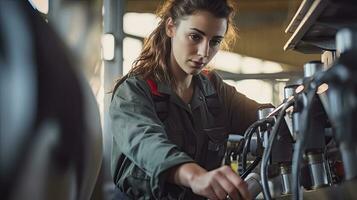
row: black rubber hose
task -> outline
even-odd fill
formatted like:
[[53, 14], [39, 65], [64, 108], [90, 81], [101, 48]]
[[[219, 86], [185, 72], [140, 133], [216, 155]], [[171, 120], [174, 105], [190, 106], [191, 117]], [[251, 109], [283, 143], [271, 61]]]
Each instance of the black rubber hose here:
[[256, 157], [256, 158], [251, 165], [248, 166], [247, 170], [242, 173], [241, 178], [244, 180], [248, 175], [249, 174], [252, 172], [259, 163], [261, 161], [261, 157]]
[[261, 168], [261, 178], [263, 190], [264, 199], [269, 200], [271, 199], [271, 195], [269, 190], [267, 173], [268, 169], [268, 165], [267, 165], [273, 144], [274, 141], [277, 134], [282, 120], [285, 114], [285, 110], [292, 105], [294, 101], [293, 100], [287, 102], [282, 109], [279, 114], [274, 127], [270, 135], [268, 140], [268, 144], [264, 151], [262, 159]]
[[249, 151], [250, 143], [252, 136], [258, 127], [264, 124], [272, 124], [274, 123], [274, 119], [272, 118], [265, 118], [260, 120], [259, 120], [252, 124], [246, 131], [244, 135], [244, 145], [242, 155], [242, 167], [243, 171], [247, 171], [246, 170], [247, 163], [246, 163], [248, 151]]

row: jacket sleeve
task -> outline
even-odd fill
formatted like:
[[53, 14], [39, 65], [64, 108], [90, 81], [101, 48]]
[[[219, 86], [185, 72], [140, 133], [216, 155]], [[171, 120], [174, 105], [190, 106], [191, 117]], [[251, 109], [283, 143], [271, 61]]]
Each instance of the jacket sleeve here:
[[218, 93], [219, 97], [223, 103], [224, 109], [226, 113], [228, 118], [227, 123], [228, 130], [230, 134], [244, 134], [245, 130], [253, 123], [257, 120], [257, 110], [264, 104], [260, 104], [253, 100], [238, 92], [234, 87], [229, 85], [225, 83], [219, 75], [215, 72], [210, 72], [212, 73], [210, 78], [214, 85]]
[[118, 150], [127, 156], [132, 162], [143, 170], [146, 174], [150, 176], [150, 185], [154, 196], [158, 195], [162, 188], [166, 179], [164, 172], [173, 166], [187, 162], [193, 162], [193, 159], [189, 157], [186, 153], [179, 151], [178, 147], [169, 141], [165, 132], [164, 126], [158, 117], [155, 110], [149, 87], [146, 82], [138, 78], [129, 78], [123, 82], [115, 92], [110, 108], [110, 115], [112, 123], [113, 139], [118, 145]]

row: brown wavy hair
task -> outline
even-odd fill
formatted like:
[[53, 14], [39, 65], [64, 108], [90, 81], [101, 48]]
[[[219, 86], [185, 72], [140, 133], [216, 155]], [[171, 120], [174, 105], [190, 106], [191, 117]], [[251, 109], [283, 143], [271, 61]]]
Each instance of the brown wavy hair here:
[[132, 68], [119, 82], [123, 82], [126, 77], [138, 75], [145, 79], [149, 78], [172, 85], [174, 84], [168, 64], [171, 52], [171, 39], [166, 34], [166, 20], [171, 17], [177, 26], [179, 24], [179, 20], [186, 16], [191, 15], [198, 11], [207, 11], [219, 18], [227, 18], [228, 28], [222, 46], [223, 48], [227, 49], [229, 44], [235, 41], [235, 38], [237, 30], [233, 24], [233, 18], [237, 7], [235, 1], [225, 0], [166, 0], [158, 10], [156, 15], [161, 18], [156, 28], [145, 41], [143, 48], [139, 56], [133, 63]]

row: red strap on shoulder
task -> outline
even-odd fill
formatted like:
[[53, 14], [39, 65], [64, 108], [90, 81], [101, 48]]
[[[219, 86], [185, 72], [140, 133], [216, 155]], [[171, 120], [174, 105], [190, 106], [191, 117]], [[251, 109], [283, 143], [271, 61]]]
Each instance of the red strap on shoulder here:
[[157, 85], [156, 82], [151, 79], [147, 79], [146, 81], [150, 88], [152, 94], [158, 96], [162, 96], [158, 91]]
[[204, 69], [200, 72], [205, 76], [210, 80], [211, 80], [212, 76], [212, 74], [211, 70], [207, 69]]

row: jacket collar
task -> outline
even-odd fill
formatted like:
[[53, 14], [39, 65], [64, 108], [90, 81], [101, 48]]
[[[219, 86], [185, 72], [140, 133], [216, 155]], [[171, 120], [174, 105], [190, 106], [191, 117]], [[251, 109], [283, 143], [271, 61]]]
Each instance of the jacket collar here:
[[157, 89], [160, 94], [172, 95], [173, 94], [173, 90], [171, 88], [167, 83], [157, 82]]
[[213, 95], [217, 93], [215, 88], [211, 80], [209, 80], [209, 78], [201, 73], [197, 75], [196, 75], [193, 77], [203, 93], [206, 97], [209, 96]]
[[[205, 97], [213, 95], [217, 93], [215, 88], [214, 87], [212, 82], [207, 76], [200, 74], [193, 76], [193, 80], [199, 87], [203, 93]], [[173, 94], [173, 91], [170, 86], [165, 83], [159, 82], [157, 82], [157, 91], [162, 94], [171, 95]]]

